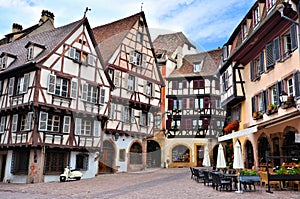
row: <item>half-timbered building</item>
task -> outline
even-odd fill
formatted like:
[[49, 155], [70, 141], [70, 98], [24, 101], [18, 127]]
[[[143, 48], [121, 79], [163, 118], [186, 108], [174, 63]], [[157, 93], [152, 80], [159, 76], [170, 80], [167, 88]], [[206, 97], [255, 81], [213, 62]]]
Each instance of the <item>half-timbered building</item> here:
[[166, 98], [167, 104], [167, 117], [165, 134], [166, 138], [163, 152], [167, 154], [168, 167], [172, 167], [202, 166], [204, 147], [206, 145], [212, 154], [212, 147], [217, 144], [217, 137], [221, 131], [224, 123], [225, 112], [220, 105], [220, 86], [218, 73], [218, 69], [221, 58], [222, 49], [216, 49], [210, 51], [194, 54], [184, 56], [181, 67], [176, 69], [166, 78], [168, 87]]
[[119, 171], [130, 171], [143, 169], [146, 165], [146, 153], [147, 145], [146, 138], [153, 136], [153, 115], [160, 110], [160, 95], [163, 84], [161, 74], [157, 66], [152, 44], [144, 12], [141, 12], [136, 14], [114, 22], [94, 28], [93, 31], [103, 58], [106, 69], [114, 85], [114, 89], [112, 93], [109, 120], [105, 129], [103, 148], [100, 158], [100, 163], [101, 172], [113, 172], [117, 169]]
[[7, 44], [0, 46], [0, 59], [1, 63], [0, 74], [0, 110], [1, 114], [0, 121], [0, 161], [1, 181], [8, 182], [25, 182], [29, 183], [59, 181], [59, 175], [64, 169], [68, 164], [71, 168], [81, 170], [84, 178], [94, 177], [98, 172], [97, 154], [101, 151], [102, 130], [108, 118], [111, 85], [108, 76], [104, 71], [96, 45], [91, 28], [86, 17], [77, 21], [61, 27], [24, 37]]
[[[224, 134], [217, 139], [222, 143], [240, 141], [242, 148], [244, 167], [246, 168], [259, 167], [264, 168], [266, 165], [266, 154], [279, 157], [270, 160], [271, 166], [278, 166], [287, 161], [293, 161], [282, 156], [300, 156], [299, 131], [300, 127], [299, 118], [299, 111], [296, 107], [300, 95], [299, 84], [300, 73], [299, 54], [299, 1], [267, 0], [261, 0], [255, 2], [249, 11], [241, 21], [223, 48], [223, 62], [220, 70], [222, 87], [221, 101], [222, 105], [227, 106], [228, 120], [224, 130]], [[234, 129], [230, 127], [233, 121], [238, 122], [237, 128]], [[284, 98], [288, 96], [288, 100]]]

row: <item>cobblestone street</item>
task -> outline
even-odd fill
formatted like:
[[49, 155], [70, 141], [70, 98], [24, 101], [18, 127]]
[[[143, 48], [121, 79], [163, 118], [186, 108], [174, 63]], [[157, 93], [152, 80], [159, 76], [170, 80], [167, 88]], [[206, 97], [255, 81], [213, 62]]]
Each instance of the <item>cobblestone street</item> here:
[[190, 179], [190, 172], [188, 168], [182, 168], [178, 169], [155, 169], [147, 170], [143, 172], [100, 175], [92, 179], [85, 179], [78, 181], [68, 182], [62, 183], [58, 182], [34, 184], [0, 184], [0, 196], [5, 199], [20, 198], [40, 199], [47, 198], [115, 198], [113, 199], [122, 198], [152, 198], [156, 199], [177, 198], [183, 199], [194, 198], [231, 198], [229, 199], [240, 198], [258, 199], [277, 198], [288, 198], [293, 199], [300, 198], [300, 192], [292, 191], [276, 191], [272, 194], [266, 193], [264, 188], [257, 187], [258, 191], [252, 192], [245, 192], [242, 194], [238, 194], [234, 192], [228, 192], [224, 191], [220, 192], [195, 181]]

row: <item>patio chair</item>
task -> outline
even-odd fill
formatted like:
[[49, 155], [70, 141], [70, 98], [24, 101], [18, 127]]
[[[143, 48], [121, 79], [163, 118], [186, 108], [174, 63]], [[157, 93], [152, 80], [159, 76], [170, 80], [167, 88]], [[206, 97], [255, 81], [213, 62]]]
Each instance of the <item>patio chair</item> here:
[[198, 183], [201, 182], [205, 181], [204, 180], [204, 176], [203, 171], [199, 169], [195, 169], [196, 175], [196, 179]]
[[191, 179], [194, 179], [195, 181], [196, 176], [194, 168], [190, 167], [191, 175]]
[[225, 178], [223, 178], [222, 174], [218, 173], [212, 173], [212, 175], [213, 183], [216, 189], [217, 190], [221, 191], [223, 189], [224, 191], [226, 187], [227, 192], [228, 190], [232, 191], [232, 183], [231, 179]]
[[209, 171], [203, 171], [204, 178], [203, 182], [205, 186], [208, 185], [209, 187], [209, 183], [210, 184], [214, 185], [213, 184], [212, 178]]

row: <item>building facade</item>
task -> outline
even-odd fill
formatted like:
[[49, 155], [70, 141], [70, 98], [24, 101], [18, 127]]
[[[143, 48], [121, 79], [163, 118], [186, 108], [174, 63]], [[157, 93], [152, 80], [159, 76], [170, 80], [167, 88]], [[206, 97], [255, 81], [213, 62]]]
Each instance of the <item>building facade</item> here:
[[100, 151], [102, 140], [102, 131], [108, 119], [109, 113], [110, 90], [111, 86], [108, 75], [104, 71], [99, 52], [95, 47], [96, 45], [91, 28], [86, 17], [80, 20], [61, 27], [26, 36], [0, 46], [1, 69], [0, 74], [0, 110], [1, 114], [0, 123], [0, 160], [1, 182], [28, 183], [58, 181], [60, 175], [66, 166], [83, 171], [83, 178], [93, 178], [98, 172], [98, 162], [97, 155]]
[[140, 170], [146, 167], [147, 153], [147, 143], [146, 139], [153, 136], [154, 128], [154, 116], [160, 109], [161, 90], [163, 85], [162, 77], [158, 67], [144, 12], [141, 12], [136, 14], [114, 22], [94, 28], [93, 31], [105, 64], [106, 69], [114, 86], [114, 90], [112, 91], [109, 120], [105, 128], [103, 149], [101, 156], [100, 167], [103, 173], [118, 171], [119, 172]]
[[[243, 159], [245, 168], [260, 167], [264, 167], [268, 161], [272, 166], [278, 166], [285, 162], [295, 161], [291, 157], [300, 157], [299, 128], [299, 116], [300, 112], [297, 108], [298, 101], [300, 95], [299, 84], [299, 72], [300, 68], [299, 57], [299, 1], [279, 1], [265, 0], [263, 1], [256, 1], [252, 7], [239, 24], [223, 48], [223, 62], [220, 70], [222, 87], [221, 104], [227, 107], [227, 125], [224, 129], [224, 134], [217, 139], [222, 143], [239, 141], [242, 147]], [[238, 129], [232, 129], [228, 127], [232, 120], [239, 123]], [[267, 160], [266, 155], [279, 157]]]

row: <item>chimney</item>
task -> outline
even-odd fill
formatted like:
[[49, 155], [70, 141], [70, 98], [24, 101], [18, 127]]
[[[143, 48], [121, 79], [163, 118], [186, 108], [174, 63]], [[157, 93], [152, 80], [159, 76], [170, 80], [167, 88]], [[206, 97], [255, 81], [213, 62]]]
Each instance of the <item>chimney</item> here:
[[51, 12], [47, 10], [43, 10], [42, 13], [41, 17], [39, 21], [39, 25], [40, 25], [45, 22], [49, 19], [52, 23], [54, 26], [54, 14]]
[[182, 66], [183, 60], [182, 47], [180, 46], [178, 46], [177, 51], [177, 67], [175, 68], [180, 68]]
[[15, 23], [13, 23], [12, 28], [12, 33], [14, 33], [22, 31], [23, 29], [22, 25]]

